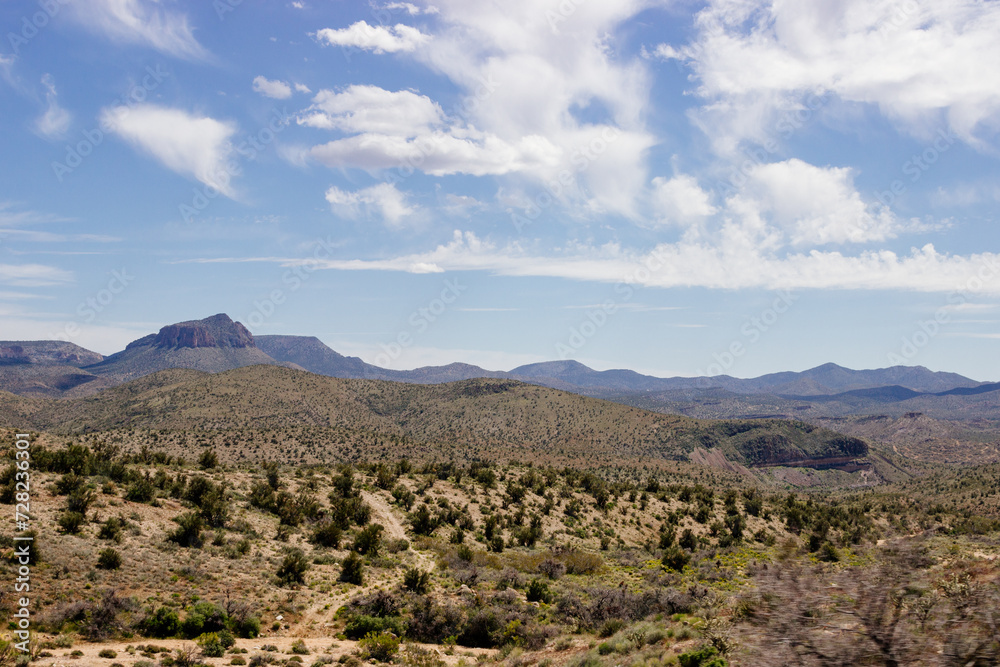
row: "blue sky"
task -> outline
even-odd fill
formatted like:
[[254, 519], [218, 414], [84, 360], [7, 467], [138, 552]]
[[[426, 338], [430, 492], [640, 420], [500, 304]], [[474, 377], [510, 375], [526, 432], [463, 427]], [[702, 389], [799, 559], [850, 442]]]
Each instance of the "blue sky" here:
[[870, 0], [655, 2], [591, 0], [415, 3], [97, 0], [0, 3], [0, 339], [65, 339], [106, 354], [167, 323], [226, 312], [256, 333], [314, 334], [340, 352], [397, 369], [460, 360], [498, 370], [547, 359], [573, 358], [599, 369], [626, 367], [662, 376], [722, 372], [743, 377], [834, 362], [861, 369], [906, 364], [1000, 380], [1000, 252], [995, 214], [1000, 196], [1000, 3], [970, 1]]

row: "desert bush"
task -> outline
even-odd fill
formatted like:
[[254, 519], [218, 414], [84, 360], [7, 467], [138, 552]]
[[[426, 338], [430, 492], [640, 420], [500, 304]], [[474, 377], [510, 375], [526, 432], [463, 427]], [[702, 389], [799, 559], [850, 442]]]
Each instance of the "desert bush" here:
[[432, 513], [427, 505], [421, 505], [417, 510], [411, 513], [408, 518], [412, 528], [415, 534], [423, 536], [431, 536], [440, 524], [440, 519]]
[[112, 541], [117, 543], [121, 542], [124, 523], [119, 517], [110, 517], [102, 523], [98, 533], [98, 538], [100, 539]]
[[706, 645], [692, 651], [682, 653], [678, 658], [681, 667], [727, 667], [728, 663], [724, 658], [720, 656], [717, 649], [714, 646]]
[[117, 657], [117, 652], [111, 649], [106, 649], [99, 650], [98, 656], [102, 658], [113, 659]]
[[341, 581], [358, 585], [362, 585], [364, 577], [363, 572], [364, 566], [362, 558], [353, 551], [341, 562], [341, 571], [338, 579]]
[[162, 638], [172, 637], [178, 634], [181, 626], [179, 617], [176, 611], [166, 606], [162, 606], [154, 612], [148, 615], [141, 624], [146, 634], [151, 637]]
[[377, 634], [387, 631], [402, 637], [405, 633], [405, 628], [401, 618], [397, 616], [390, 616], [382, 617], [370, 615], [358, 615], [350, 618], [345, 626], [344, 635], [351, 639], [359, 639], [371, 634]]
[[217, 657], [222, 657], [225, 653], [226, 648], [222, 643], [216, 633], [204, 633], [197, 638], [196, 642], [204, 656], [212, 658]]
[[305, 643], [302, 639], [297, 639], [292, 643], [291, 648], [291, 652], [296, 655], [308, 655], [310, 652]]
[[283, 585], [300, 584], [304, 582], [305, 573], [310, 567], [309, 563], [304, 553], [299, 549], [294, 549], [286, 554], [277, 572], [278, 579]]
[[122, 563], [122, 557], [118, 551], [109, 547], [101, 551], [98, 558], [97, 567], [106, 570], [116, 570], [120, 568]]
[[553, 595], [549, 589], [548, 584], [542, 580], [538, 579], [533, 579], [529, 585], [526, 594], [526, 599], [530, 602], [540, 602], [549, 603], [553, 600]]
[[417, 641], [428, 643], [441, 643], [445, 638], [457, 636], [460, 632], [463, 621], [463, 616], [460, 610], [450, 603], [439, 603], [429, 597], [419, 596], [410, 604], [410, 612], [406, 632], [408, 637]]
[[425, 594], [429, 588], [430, 574], [422, 571], [415, 567], [407, 569], [404, 573], [403, 578], [403, 587], [408, 591], [418, 594]]
[[400, 642], [398, 637], [386, 632], [380, 633], [372, 633], [367, 635], [362, 639], [358, 643], [360, 654], [367, 659], [371, 659], [381, 662], [390, 662], [399, 650]]
[[64, 532], [68, 534], [78, 534], [81, 526], [85, 520], [84, 514], [76, 512], [66, 511], [59, 516], [57, 523]]
[[310, 542], [316, 545], [335, 549], [339, 547], [342, 534], [342, 528], [332, 521], [327, 520], [317, 523], [310, 536]]
[[381, 547], [382, 541], [382, 534], [384, 527], [380, 524], [375, 523], [370, 525], [359, 531], [355, 537], [352, 547], [353, 550], [363, 555], [373, 557], [377, 556]]
[[174, 518], [179, 527], [168, 534], [167, 539], [183, 547], [190, 548], [200, 548], [203, 544], [203, 538], [202, 534], [203, 526], [203, 522], [202, 517], [198, 514], [193, 512], [189, 512]]
[[202, 452], [197, 461], [200, 468], [206, 470], [215, 468], [219, 462], [218, 456], [213, 449], [207, 449]]

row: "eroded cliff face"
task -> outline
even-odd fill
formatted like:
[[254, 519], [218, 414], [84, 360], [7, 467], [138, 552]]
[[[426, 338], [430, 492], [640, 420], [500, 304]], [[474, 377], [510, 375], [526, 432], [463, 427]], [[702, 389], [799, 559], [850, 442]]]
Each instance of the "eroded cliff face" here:
[[241, 323], [232, 321], [227, 315], [222, 314], [201, 320], [184, 322], [165, 326], [155, 336], [139, 339], [159, 348], [205, 348], [218, 347], [239, 348], [256, 347], [252, 335]]

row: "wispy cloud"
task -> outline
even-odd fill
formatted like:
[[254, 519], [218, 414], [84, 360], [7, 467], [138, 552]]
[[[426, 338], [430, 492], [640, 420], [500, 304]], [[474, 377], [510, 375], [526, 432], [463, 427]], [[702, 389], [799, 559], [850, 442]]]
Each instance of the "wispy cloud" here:
[[35, 125], [37, 132], [47, 139], [56, 139], [63, 138], [68, 131], [72, 120], [72, 115], [59, 105], [57, 92], [54, 79], [50, 74], [45, 74], [40, 81], [46, 90], [45, 96], [47, 108], [43, 114], [36, 120]]
[[74, 276], [72, 272], [55, 267], [37, 264], [0, 264], [0, 283], [20, 287], [39, 287], [63, 284], [73, 282]]
[[346, 217], [356, 218], [362, 213], [380, 220], [391, 226], [399, 226], [405, 219], [416, 213], [416, 208], [408, 203], [406, 196], [391, 184], [384, 183], [355, 191], [346, 191], [336, 187], [330, 187], [326, 193], [326, 198], [335, 212]]
[[171, 56], [188, 60], [209, 60], [212, 56], [196, 39], [186, 14], [169, 10], [159, 3], [142, 0], [92, 0], [86, 3], [72, 3], [73, 15], [80, 23], [93, 30], [104, 34], [114, 41], [123, 43], [142, 44]]
[[234, 189], [226, 162], [232, 150], [230, 140], [237, 129], [235, 123], [192, 114], [182, 110], [146, 104], [127, 109], [107, 108], [102, 113], [102, 121], [129, 143], [154, 157], [166, 167], [180, 174], [192, 177], [232, 198]]

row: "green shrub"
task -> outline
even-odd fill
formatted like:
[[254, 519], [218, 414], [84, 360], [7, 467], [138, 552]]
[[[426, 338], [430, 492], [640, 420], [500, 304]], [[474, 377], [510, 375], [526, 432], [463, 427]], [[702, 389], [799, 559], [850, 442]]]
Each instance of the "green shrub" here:
[[529, 602], [540, 602], [549, 603], [553, 600], [553, 595], [546, 582], [540, 579], [535, 579], [530, 582], [526, 592], [526, 597]]
[[689, 553], [684, 549], [678, 546], [673, 546], [664, 550], [661, 561], [664, 567], [677, 572], [681, 572], [690, 561], [691, 557]]
[[122, 520], [116, 517], [110, 517], [102, 524], [98, 532], [98, 538], [115, 542], [120, 543], [122, 538], [123, 524]]
[[429, 587], [430, 573], [421, 571], [415, 567], [407, 569], [404, 573], [403, 578], [403, 585], [406, 590], [419, 594], [425, 594]]
[[697, 649], [681, 654], [678, 658], [681, 667], [727, 667], [728, 663], [723, 657], [719, 656], [718, 651], [714, 646], [709, 645], [705, 645]]
[[310, 542], [316, 545], [335, 549], [339, 547], [342, 535], [342, 530], [339, 525], [332, 521], [322, 521], [316, 525], [310, 537]]
[[217, 455], [213, 449], [207, 449], [198, 457], [198, 466], [205, 470], [215, 468], [219, 462]]
[[58, 523], [61, 529], [68, 534], [77, 534], [79, 531], [81, 526], [85, 519], [84, 515], [78, 512], [66, 511], [59, 516]]
[[381, 535], [384, 529], [382, 525], [377, 523], [370, 525], [358, 532], [356, 536], [352, 547], [354, 551], [367, 556], [377, 556], [381, 547], [382, 539]]
[[292, 653], [298, 655], [308, 655], [310, 652], [304, 641], [301, 639], [297, 639], [292, 643], [291, 648]]
[[117, 653], [111, 649], [102, 649], [97, 655], [102, 658], [113, 659], [117, 657]]
[[249, 616], [244, 619], [233, 623], [233, 630], [237, 636], [245, 638], [255, 638], [259, 636], [261, 623], [259, 618], [253, 616]]
[[202, 534], [203, 526], [203, 521], [201, 516], [197, 513], [189, 512], [178, 517], [174, 520], [180, 525], [177, 529], [169, 533], [167, 539], [185, 548], [200, 548], [203, 544], [203, 538]]
[[217, 633], [206, 633], [201, 635], [197, 638], [196, 642], [205, 657], [222, 657], [225, 653], [226, 648], [222, 643]]
[[342, 568], [339, 577], [339, 581], [359, 585], [363, 585], [363, 571], [364, 567], [362, 558], [352, 551], [343, 561], [341, 565]]
[[401, 636], [405, 633], [405, 628], [399, 616], [390, 616], [382, 617], [370, 615], [357, 615], [349, 619], [344, 630], [344, 635], [351, 639], [359, 639], [371, 634], [377, 634], [388, 632]]
[[292, 549], [284, 558], [281, 565], [278, 570], [277, 575], [280, 581], [285, 585], [294, 584], [300, 584], [304, 582], [305, 572], [310, 568], [309, 563], [303, 552], [299, 549]]
[[97, 568], [108, 570], [116, 570], [120, 568], [122, 563], [122, 557], [118, 551], [109, 547], [100, 552], [97, 564]]
[[144, 620], [143, 625], [146, 634], [151, 637], [160, 638], [172, 637], [178, 634], [181, 626], [179, 617], [176, 611], [166, 606], [162, 606]]
[[387, 662], [391, 661], [394, 655], [399, 651], [400, 639], [388, 633], [371, 633], [367, 635], [358, 642], [359, 649], [362, 656], [367, 659], [373, 659], [379, 662]]

